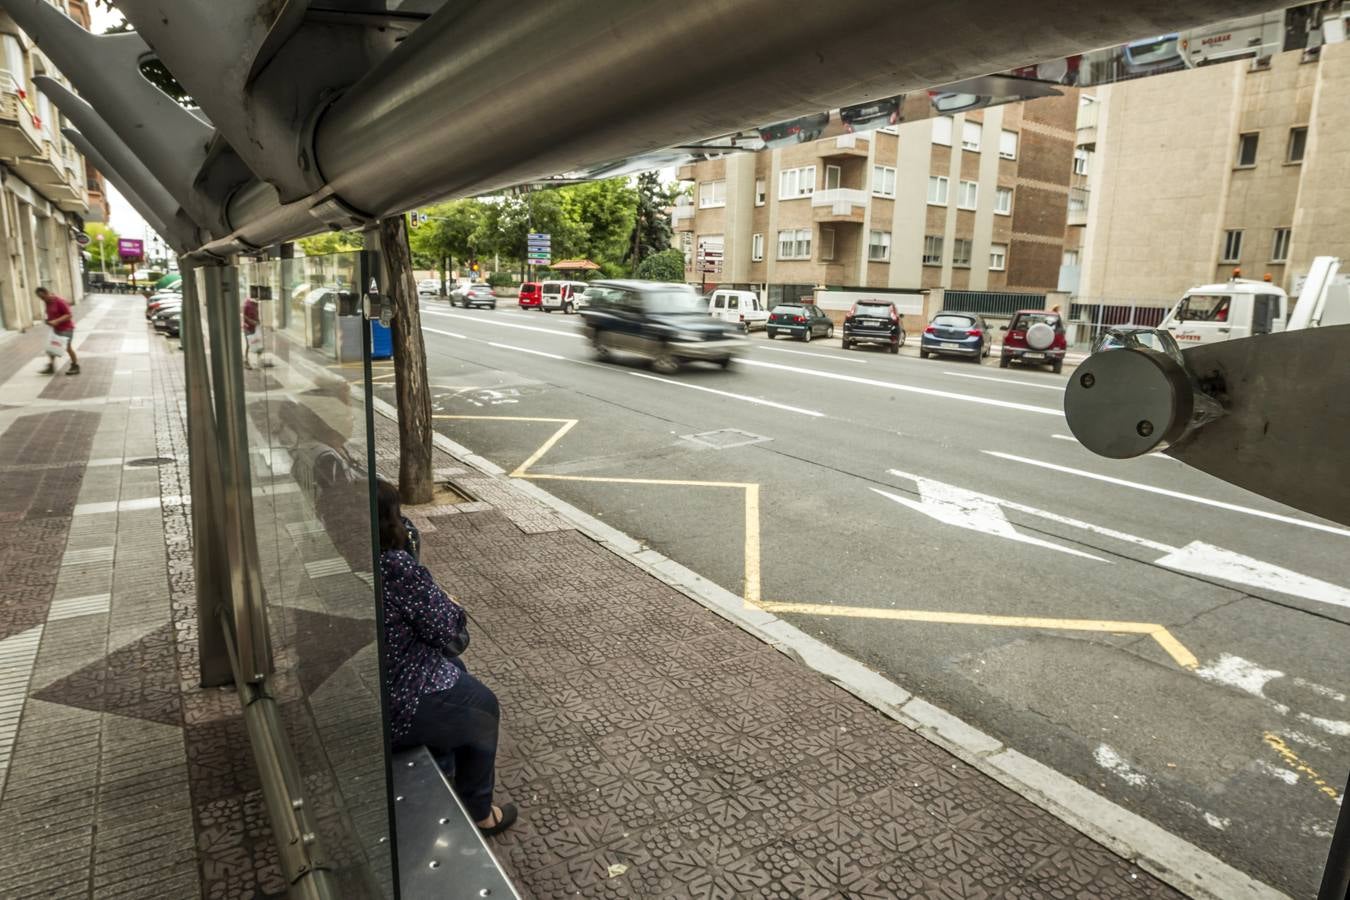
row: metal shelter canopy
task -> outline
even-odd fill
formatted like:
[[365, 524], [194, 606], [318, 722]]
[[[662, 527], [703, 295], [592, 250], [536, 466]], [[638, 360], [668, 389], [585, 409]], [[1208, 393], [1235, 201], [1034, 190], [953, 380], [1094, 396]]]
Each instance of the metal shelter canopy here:
[[[179, 252], [198, 250], [223, 257], [330, 228], [357, 227], [433, 200], [476, 194], [568, 173], [614, 167], [631, 158], [867, 100], [944, 85], [1139, 37], [1268, 9], [1269, 0], [1122, 0], [1079, 15], [1047, 0], [857, 1], [798, 5], [786, 16], [780, 0], [708, 0], [684, 5], [652, 0], [524, 0], [508, 7], [474, 0], [285, 0], [116, 0], [137, 33], [99, 37], [82, 31], [46, 0], [3, 0], [3, 5], [63, 71], [116, 138], [154, 173], [174, 202], [200, 231], [196, 241], [169, 234]], [[140, 74], [139, 64], [156, 55], [197, 102], [211, 125], [172, 102]], [[113, 167], [122, 153], [82, 127], [89, 141]], [[924, 23], [898, 38], [882, 21]], [[174, 221], [180, 209], [155, 209], [160, 222]]]

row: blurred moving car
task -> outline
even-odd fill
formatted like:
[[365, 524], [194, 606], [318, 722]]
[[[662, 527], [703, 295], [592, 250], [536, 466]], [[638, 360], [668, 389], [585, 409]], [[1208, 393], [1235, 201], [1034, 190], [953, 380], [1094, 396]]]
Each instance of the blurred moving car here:
[[893, 302], [875, 299], [857, 301], [848, 312], [843, 323], [842, 349], [847, 350], [858, 344], [880, 344], [888, 347], [891, 353], [896, 354], [907, 339], [899, 311]]
[[574, 311], [576, 307], [575, 298], [585, 291], [588, 286], [586, 282], [551, 280], [547, 280], [541, 283], [541, 308], [547, 313], [560, 309], [564, 314], [569, 314]]
[[764, 126], [758, 129], [760, 137], [766, 149], [779, 148], [818, 139], [830, 120], [830, 114], [825, 112], [804, 116], [796, 119]]
[[1067, 339], [1062, 319], [1058, 312], [1042, 310], [1022, 310], [1015, 313], [1009, 325], [1002, 327], [1006, 332], [1003, 339], [1000, 362], [1000, 368], [1008, 368], [1012, 361], [1028, 365], [1049, 365], [1055, 373], [1061, 372], [1067, 348]]
[[947, 355], [964, 357], [978, 362], [991, 354], [992, 336], [988, 325], [981, 315], [975, 313], [940, 311], [932, 319], [921, 337], [919, 355], [921, 359], [931, 356], [937, 357]]
[[482, 306], [495, 309], [497, 304], [497, 299], [491, 287], [485, 283], [476, 283], [465, 286], [457, 295], [452, 295], [450, 302], [452, 306], [459, 306], [465, 308], [472, 308]]
[[732, 326], [709, 318], [704, 305], [694, 290], [686, 285], [636, 280], [613, 280], [592, 283], [588, 290], [587, 306], [579, 312], [584, 323], [583, 332], [590, 341], [598, 359], [609, 359], [614, 352], [631, 353], [648, 359], [655, 370], [666, 373], [674, 372], [684, 363], [695, 361], [714, 362], [726, 369], [746, 348], [747, 340]]
[[783, 304], [776, 307], [771, 311], [766, 327], [767, 336], [771, 339], [783, 334], [809, 342], [815, 336], [832, 337], [834, 331], [833, 322], [825, 312], [813, 304]]
[[1181, 349], [1173, 335], [1166, 330], [1148, 326], [1121, 325], [1108, 328], [1093, 342], [1090, 352], [1095, 353], [1117, 349], [1145, 349], [1165, 353], [1184, 365]]
[[518, 304], [521, 309], [537, 309], [541, 307], [542, 301], [542, 291], [540, 283], [534, 282], [526, 282], [521, 284], [518, 293]]
[[769, 312], [755, 291], [726, 289], [715, 291], [708, 300], [707, 312], [711, 317], [738, 327], [747, 333], [755, 328], [764, 328], [769, 318]]
[[860, 132], [897, 124], [900, 118], [901, 103], [904, 96], [895, 96], [839, 108], [840, 119], [847, 132]]
[[422, 279], [417, 283], [418, 296], [439, 296], [441, 291], [441, 285], [439, 279]]

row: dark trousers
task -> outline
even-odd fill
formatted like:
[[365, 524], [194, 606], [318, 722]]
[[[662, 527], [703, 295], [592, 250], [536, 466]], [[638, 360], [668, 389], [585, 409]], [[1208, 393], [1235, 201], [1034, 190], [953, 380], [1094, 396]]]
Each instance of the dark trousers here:
[[448, 690], [425, 695], [420, 698], [410, 730], [399, 743], [411, 746], [426, 744], [475, 822], [490, 816], [495, 780], [495, 762], [500, 714], [498, 701], [490, 689], [466, 671], [456, 658], [461, 673], [455, 685]]

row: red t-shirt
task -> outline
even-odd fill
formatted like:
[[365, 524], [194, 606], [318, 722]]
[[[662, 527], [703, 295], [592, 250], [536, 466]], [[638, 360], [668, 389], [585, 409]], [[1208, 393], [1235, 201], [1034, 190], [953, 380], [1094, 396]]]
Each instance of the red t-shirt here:
[[55, 327], [55, 331], [60, 334], [69, 334], [74, 332], [75, 324], [70, 306], [66, 300], [54, 294], [48, 294], [46, 298], [46, 320], [50, 321], [63, 316], [72, 316], [70, 318]]

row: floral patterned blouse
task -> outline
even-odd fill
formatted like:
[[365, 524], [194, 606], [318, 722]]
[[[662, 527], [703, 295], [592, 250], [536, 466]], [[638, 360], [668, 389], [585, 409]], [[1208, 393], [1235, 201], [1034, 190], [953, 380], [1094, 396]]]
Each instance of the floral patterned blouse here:
[[466, 627], [466, 613], [435, 582], [430, 572], [405, 550], [389, 550], [380, 556], [389, 672], [388, 694], [390, 699], [393, 736], [395, 742], [406, 736], [411, 726], [420, 698], [427, 694], [450, 689], [457, 682], [461, 669], [450, 661], [450, 655], [459, 645]]

